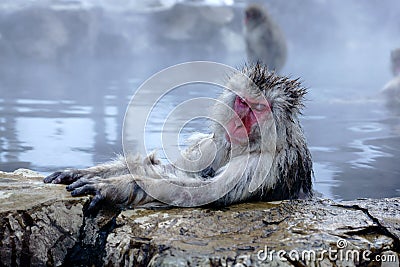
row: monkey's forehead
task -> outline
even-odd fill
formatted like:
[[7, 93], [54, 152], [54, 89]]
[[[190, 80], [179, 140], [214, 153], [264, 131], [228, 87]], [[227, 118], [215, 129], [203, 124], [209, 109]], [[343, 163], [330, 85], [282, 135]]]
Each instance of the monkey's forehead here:
[[225, 87], [233, 93], [243, 97], [245, 96], [250, 97], [258, 97], [262, 95], [262, 90], [247, 76], [242, 73], [238, 73], [229, 78], [228, 82], [226, 83]]
[[265, 11], [265, 7], [264, 9], [261, 5], [254, 3], [255, 4], [250, 4], [246, 7], [245, 12], [254, 12], [261, 13]]

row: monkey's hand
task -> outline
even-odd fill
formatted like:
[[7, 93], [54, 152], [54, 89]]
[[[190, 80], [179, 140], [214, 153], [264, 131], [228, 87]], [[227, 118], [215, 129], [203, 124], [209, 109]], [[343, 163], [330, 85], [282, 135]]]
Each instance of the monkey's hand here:
[[70, 184], [80, 179], [88, 179], [96, 177], [99, 178], [104, 178], [115, 177], [129, 173], [129, 169], [127, 167], [125, 163], [125, 159], [119, 156], [116, 160], [88, 168], [84, 169], [71, 169], [63, 171], [59, 171], [49, 175], [44, 180], [45, 183], [62, 184]]
[[147, 195], [136, 183], [131, 175], [122, 175], [106, 179], [99, 177], [94, 177], [90, 179], [82, 178], [69, 185], [66, 189], [71, 192], [71, 196], [77, 196], [92, 195], [94, 196], [88, 208], [89, 211], [95, 209], [99, 203], [104, 202], [118, 206], [125, 207], [130, 206], [134, 206], [142, 204], [153, 199]]

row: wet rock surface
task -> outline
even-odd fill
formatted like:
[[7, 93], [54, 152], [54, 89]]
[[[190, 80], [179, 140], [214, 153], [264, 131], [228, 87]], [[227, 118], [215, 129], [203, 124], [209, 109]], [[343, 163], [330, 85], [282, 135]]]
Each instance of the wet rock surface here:
[[63, 260], [67, 254], [67, 250], [79, 241], [79, 231], [83, 222], [83, 218], [82, 209], [85, 202], [85, 198], [72, 198], [65, 190], [63, 186], [51, 186], [43, 184], [43, 177], [37, 173], [27, 170], [18, 170], [12, 173], [8, 173], [0, 172], [0, 266], [24, 266], [61, 265]]
[[62, 185], [50, 185], [42, 183], [42, 176], [29, 170], [18, 170], [13, 173], [0, 172], [0, 266], [147, 266], [367, 266], [399, 266], [400, 240], [400, 198], [372, 200], [366, 199], [339, 203], [323, 199], [287, 201], [267, 203], [247, 203], [228, 207], [224, 209], [200, 208], [185, 209], [181, 208], [153, 210], [140, 209], [119, 211], [111, 207], [103, 209], [95, 215], [85, 213], [89, 197], [72, 198]]

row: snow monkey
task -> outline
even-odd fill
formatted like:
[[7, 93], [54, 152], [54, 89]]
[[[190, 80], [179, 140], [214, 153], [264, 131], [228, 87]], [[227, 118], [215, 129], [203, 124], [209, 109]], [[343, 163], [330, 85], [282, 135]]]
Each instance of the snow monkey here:
[[[225, 206], [235, 203], [254, 201], [270, 201], [312, 196], [312, 164], [310, 152], [307, 147], [306, 140], [298, 117], [301, 112], [306, 91], [298, 80], [280, 76], [273, 72], [269, 72], [265, 65], [259, 63], [245, 66], [238, 73], [248, 78], [247, 80], [234, 75], [227, 78], [226, 88], [237, 88], [237, 91], [224, 90], [211, 111], [219, 123], [211, 122], [211, 134], [198, 135], [183, 154], [188, 159], [198, 158], [199, 151], [203, 151], [203, 155], [210, 155], [209, 151], [214, 149], [215, 155], [205, 166], [195, 165], [204, 163], [193, 161], [183, 161], [187, 168], [179, 168], [174, 164], [161, 164], [153, 153], [143, 158], [139, 156], [120, 158], [114, 161], [85, 169], [67, 170], [55, 172], [44, 179], [44, 183], [68, 184], [67, 189], [73, 196], [94, 195], [89, 208], [94, 208], [100, 202], [108, 202], [122, 207], [157, 206], [164, 202], [178, 206], [202, 206], [201, 201], [218, 192], [222, 192], [226, 184], [208, 188], [206, 192], [186, 196], [186, 191], [172, 190], [168, 186], [163, 186], [159, 183], [166, 180], [177, 185], [195, 187], [208, 185], [219, 179], [231, 178], [237, 180], [226, 192], [207, 204], [213, 206]], [[147, 193], [150, 188], [157, 191], [157, 198]], [[261, 183], [252, 189], [251, 184], [255, 179]], [[230, 107], [224, 110], [222, 106]]]
[[386, 102], [386, 106], [393, 110], [397, 113], [399, 109], [400, 103], [400, 48], [398, 48], [391, 51], [391, 69], [394, 76], [384, 87], [381, 91], [383, 94], [385, 98]]
[[391, 69], [394, 76], [396, 76], [400, 75], [400, 48], [398, 48], [391, 51]]
[[287, 47], [285, 38], [281, 30], [264, 8], [255, 4], [250, 4], [245, 11], [245, 39], [247, 55], [247, 59], [251, 62], [255, 62], [260, 61], [267, 65], [269, 69], [273, 70], [280, 71], [284, 65], [287, 57]]

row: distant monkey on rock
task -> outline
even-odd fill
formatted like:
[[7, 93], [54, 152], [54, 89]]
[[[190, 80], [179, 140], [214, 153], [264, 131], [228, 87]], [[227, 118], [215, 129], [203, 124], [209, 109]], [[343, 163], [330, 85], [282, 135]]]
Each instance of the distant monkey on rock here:
[[271, 17], [264, 8], [256, 4], [252, 4], [247, 7], [245, 11], [245, 38], [247, 57], [248, 61], [255, 63], [259, 61], [268, 66], [270, 70], [280, 71], [283, 67], [286, 61], [287, 55], [287, 47], [284, 35], [279, 26], [273, 21]]
[[[202, 162], [188, 161], [190, 166], [184, 170], [177, 168], [174, 164], [164, 165], [152, 154], [144, 158], [138, 157], [121, 158], [111, 162], [85, 169], [55, 172], [44, 179], [45, 183], [68, 184], [67, 189], [73, 196], [94, 195], [89, 208], [93, 208], [100, 202], [109, 202], [123, 207], [152, 206], [160, 205], [159, 199], [170, 199], [179, 198], [179, 206], [185, 206], [186, 196], [180, 191], [172, 192], [164, 186], [159, 186], [159, 182], [164, 179], [183, 186], [201, 186], [206, 185], [220, 178], [235, 178], [238, 182], [223, 195], [214, 201], [206, 204], [214, 206], [225, 206], [246, 201], [270, 201], [312, 196], [312, 166], [311, 155], [298, 117], [301, 111], [306, 90], [299, 81], [279, 76], [273, 72], [269, 72], [265, 66], [259, 63], [246, 66], [238, 73], [249, 78], [247, 80], [238, 75], [231, 76], [227, 79], [226, 88], [237, 88], [237, 92], [226, 90], [222, 93], [212, 111], [213, 115], [220, 123], [211, 124], [211, 134], [200, 135], [184, 153], [187, 159], [197, 158], [200, 149], [206, 156], [213, 146], [217, 152], [207, 167], [199, 167]], [[211, 188], [204, 194], [192, 194], [186, 201], [203, 199], [213, 194], [220, 188]], [[157, 190], [159, 198], [152, 197], [142, 188], [142, 184]], [[263, 173], [267, 176], [260, 180], [260, 185], [252, 190], [250, 185], [253, 179], [258, 179]], [[224, 110], [222, 106], [229, 107], [229, 111]], [[186, 169], [198, 170], [192, 172]]]
[[391, 69], [394, 76], [396, 76], [400, 75], [400, 48], [398, 48], [391, 51]]
[[400, 109], [400, 48], [398, 48], [391, 51], [391, 68], [392, 72], [395, 77], [390, 80], [384, 87], [382, 90], [382, 92], [386, 99], [386, 104], [390, 109], [395, 110], [396, 110], [397, 113]]

